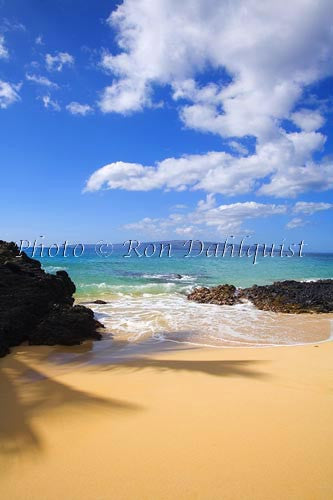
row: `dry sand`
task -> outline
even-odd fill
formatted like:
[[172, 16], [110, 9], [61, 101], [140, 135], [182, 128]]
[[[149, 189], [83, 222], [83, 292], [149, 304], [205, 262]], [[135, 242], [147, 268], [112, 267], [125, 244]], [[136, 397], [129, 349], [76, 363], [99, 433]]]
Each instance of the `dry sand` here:
[[121, 344], [109, 350], [92, 353], [88, 344], [77, 348], [20, 347], [0, 362], [0, 498], [4, 500], [21, 500], [192, 499], [275, 499], [328, 500], [333, 498], [333, 342], [313, 346], [248, 349], [178, 349], [177, 344], [160, 345], [161, 351], [145, 350], [130, 356]]

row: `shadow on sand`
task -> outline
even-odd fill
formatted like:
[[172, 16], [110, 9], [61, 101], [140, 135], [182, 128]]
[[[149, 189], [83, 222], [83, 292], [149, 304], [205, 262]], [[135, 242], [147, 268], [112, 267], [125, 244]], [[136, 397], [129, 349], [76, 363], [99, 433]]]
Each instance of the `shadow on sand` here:
[[199, 373], [219, 377], [247, 377], [257, 379], [263, 379], [268, 376], [260, 372], [254, 370], [254, 366], [263, 361], [251, 360], [201, 360], [167, 360], [169, 359], [158, 360], [141, 357], [131, 361], [127, 361], [121, 364], [114, 364], [103, 366], [103, 369], [109, 371], [123, 369], [129, 369], [136, 371], [147, 369], [152, 369], [162, 371], [167, 371], [169, 370], [183, 372]]
[[86, 342], [79, 346], [67, 347], [37, 347], [21, 346], [5, 359], [0, 361], [0, 456], [12, 453], [39, 452], [43, 451], [43, 442], [34, 428], [33, 419], [46, 413], [66, 407], [83, 409], [101, 408], [113, 415], [114, 413], [135, 412], [143, 408], [125, 401], [101, 397], [74, 388], [30, 366], [30, 362], [38, 364], [54, 365], [57, 376], [82, 368], [86, 371], [110, 371], [121, 370], [131, 372], [145, 370], [199, 373], [217, 377], [244, 377], [263, 380], [270, 376], [255, 368], [264, 361], [254, 360], [215, 360], [155, 359], [149, 355], [197, 348], [192, 346], [167, 342], [152, 342], [130, 343], [126, 341], [116, 341], [108, 339], [100, 342]]
[[110, 398], [103, 398], [74, 388], [48, 376], [17, 359], [13, 356], [7, 367], [3, 365], [5, 360], [0, 360], [0, 456], [12, 453], [20, 453], [30, 451], [42, 451], [43, 447], [42, 440], [34, 428], [33, 418], [48, 412], [66, 407], [82, 409], [102, 408], [111, 415], [114, 412], [134, 412], [141, 408], [131, 403]]
[[136, 371], [146, 369], [152, 369], [160, 371], [180, 371], [195, 372], [218, 377], [247, 377], [257, 379], [266, 379], [268, 375], [255, 369], [255, 366], [266, 362], [261, 360], [193, 360], [155, 359], [148, 355], [171, 352], [194, 350], [199, 348], [190, 345], [167, 342], [146, 341], [139, 343], [132, 343], [116, 340], [118, 341], [102, 341], [94, 345], [93, 349], [88, 349], [84, 352], [77, 353], [69, 352], [67, 348], [56, 347], [48, 357], [48, 361], [60, 365], [64, 368], [84, 366], [92, 370], [104, 370], [108, 371], [121, 370], [127, 370]]
[[[42, 348], [28, 351], [30, 346], [20, 347], [20, 352], [29, 356], [29, 360], [36, 362], [46, 362], [57, 366], [57, 370], [61, 373], [66, 373], [81, 368], [94, 371], [131, 370], [135, 371], [147, 369], [196, 372], [219, 377], [231, 377], [238, 376], [264, 380], [268, 375], [255, 369], [256, 365], [266, 363], [261, 360], [194, 360], [154, 359], [150, 355], [179, 351], [177, 352], [199, 349], [195, 346], [162, 341], [158, 342], [149, 340], [138, 343], [119, 340], [115, 341], [109, 339], [98, 342], [86, 342], [78, 346], [67, 347], [63, 346], [56, 346], [46, 350]], [[30, 380], [36, 378], [36, 373], [30, 372], [28, 368], [23, 375]]]

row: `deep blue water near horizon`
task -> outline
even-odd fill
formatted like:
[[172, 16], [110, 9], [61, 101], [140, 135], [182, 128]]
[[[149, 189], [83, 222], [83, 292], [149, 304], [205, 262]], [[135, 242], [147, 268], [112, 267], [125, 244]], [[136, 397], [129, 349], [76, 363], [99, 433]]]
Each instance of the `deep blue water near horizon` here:
[[[259, 256], [255, 266], [252, 257], [239, 257], [236, 248], [234, 258], [228, 254], [223, 257], [221, 252], [215, 257], [198, 256], [185, 258], [187, 251], [178, 241], [172, 245], [170, 258], [165, 253], [160, 257], [156, 254], [151, 257], [124, 257], [128, 250], [122, 245], [115, 245], [112, 254], [107, 256], [98, 255], [94, 245], [85, 245], [83, 256], [73, 257], [72, 246], [68, 248], [67, 256], [48, 257], [44, 248], [44, 257], [38, 257], [45, 271], [53, 273], [62, 269], [66, 270], [76, 285], [76, 300], [87, 304], [94, 309], [96, 316], [107, 327], [106, 331], [114, 336], [131, 341], [145, 340], [182, 342], [218, 347], [296, 344], [322, 340], [329, 337], [329, 320], [318, 330], [317, 319], [309, 316], [304, 327], [297, 315], [280, 315], [255, 309], [251, 304], [242, 304], [235, 306], [220, 306], [194, 303], [187, 300], [186, 295], [196, 286], [212, 286], [224, 283], [233, 284], [238, 287], [267, 284], [280, 280], [292, 279], [301, 281], [333, 278], [333, 254], [305, 253], [300, 257], [296, 254], [292, 257], [275, 255], [265, 257]], [[92, 304], [97, 299], [108, 301], [105, 305]]]

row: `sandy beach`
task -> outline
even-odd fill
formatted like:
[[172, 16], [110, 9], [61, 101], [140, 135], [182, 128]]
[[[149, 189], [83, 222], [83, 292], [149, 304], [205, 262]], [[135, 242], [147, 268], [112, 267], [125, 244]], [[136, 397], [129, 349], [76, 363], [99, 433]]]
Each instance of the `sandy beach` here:
[[333, 500], [333, 0], [101, 0], [0, 0], [0, 500]]
[[17, 347], [10, 356], [0, 360], [1, 403], [0, 408], [0, 497], [9, 500], [56, 500], [63, 498], [74, 500], [139, 499], [281, 499], [324, 500], [333, 498], [333, 367], [333, 344], [329, 342], [316, 345], [253, 349], [220, 349], [186, 348], [170, 343], [132, 350], [115, 343], [110, 351], [87, 344], [75, 348]]

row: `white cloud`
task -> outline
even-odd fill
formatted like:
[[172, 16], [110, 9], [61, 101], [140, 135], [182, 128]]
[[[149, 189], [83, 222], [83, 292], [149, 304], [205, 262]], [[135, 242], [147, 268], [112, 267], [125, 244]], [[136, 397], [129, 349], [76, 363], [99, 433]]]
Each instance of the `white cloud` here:
[[309, 223], [307, 222], [309, 221], [304, 220], [300, 218], [293, 218], [286, 224], [286, 228], [289, 229], [293, 229], [298, 227], [302, 227]]
[[[106, 184], [108, 188], [113, 189], [122, 188], [120, 189], [136, 190], [147, 190], [152, 189], [152, 184], [148, 185], [148, 181], [147, 177], [154, 175], [155, 169], [151, 167], [145, 167], [139, 164], [120, 162], [114, 162], [116, 163], [109, 164], [95, 171], [91, 176], [87, 182], [84, 191], [96, 191], [102, 188]], [[147, 185], [146, 189], [144, 187], [145, 183]]]
[[233, 196], [255, 191], [259, 194], [277, 197], [294, 197], [301, 193], [312, 189], [323, 190], [333, 187], [333, 173], [332, 164], [323, 162], [316, 164], [311, 161], [312, 153], [323, 147], [326, 138], [321, 134], [314, 132], [309, 133], [302, 132], [298, 133], [283, 134], [276, 140], [257, 145], [255, 154], [244, 157], [239, 157], [223, 152], [210, 152], [200, 155], [186, 155], [180, 158], [168, 158], [152, 166], [120, 162], [111, 163], [95, 171], [87, 181], [85, 191], [96, 191], [103, 188], [112, 189], [125, 189], [131, 191], [146, 191], [154, 189], [176, 190], [181, 191], [187, 189], [201, 190]]
[[245, 221], [252, 219], [269, 217], [275, 215], [285, 214], [288, 211], [286, 205], [264, 204], [251, 201], [247, 202], [221, 205], [217, 205], [215, 199], [212, 195], [208, 195], [206, 200], [201, 200], [195, 210], [186, 214], [172, 214], [165, 218], [151, 218], [147, 217], [137, 222], [126, 225], [122, 228], [142, 234], [155, 237], [172, 235], [191, 236], [201, 234], [236, 235], [247, 230], [242, 227]]
[[[333, 209], [333, 203], [317, 202], [304, 202], [300, 201], [296, 202], [292, 209], [295, 214], [302, 214], [310, 216], [317, 212]], [[305, 220], [300, 217], [295, 217], [288, 222], [286, 226], [287, 229], [291, 229], [304, 226], [309, 223], [309, 220]]]
[[290, 110], [301, 95], [301, 87], [293, 82], [280, 81], [276, 83], [267, 81], [265, 85], [261, 82], [255, 82], [247, 89], [245, 83], [239, 82], [232, 83], [223, 89], [216, 89], [216, 94], [202, 100], [201, 96], [208, 88], [196, 88], [191, 100], [194, 104], [184, 105], [181, 110], [181, 118], [187, 127], [204, 132], [211, 132], [226, 137], [244, 137], [248, 135], [254, 136], [261, 141], [265, 141], [274, 137], [279, 133], [279, 121], [288, 115]]
[[190, 214], [190, 219], [194, 220], [198, 224], [204, 223], [205, 225], [217, 228], [218, 232], [223, 232], [227, 226], [229, 231], [233, 231], [236, 232], [240, 230], [242, 223], [246, 220], [256, 218], [265, 218], [274, 215], [286, 214], [286, 205], [264, 204], [252, 201], [216, 206], [212, 203], [212, 199], [207, 199], [206, 204], [199, 205], [196, 212]]
[[18, 93], [21, 87], [21, 84], [11, 84], [11, 83], [0, 80], [0, 109], [5, 109], [12, 104], [20, 100], [20, 97]]
[[309, 109], [301, 109], [291, 115], [292, 121], [301, 129], [307, 132], [315, 131], [322, 127], [325, 122], [324, 118], [318, 111], [314, 111]]
[[[182, 116], [187, 125], [226, 136], [243, 136], [249, 134], [259, 137], [273, 134], [277, 128], [276, 120], [287, 118], [304, 86], [332, 73], [332, 21], [333, 17], [330, 0], [321, 0], [317, 2], [294, 0], [286, 6], [278, 0], [264, 1], [228, 0], [153, 0], [124, 0], [108, 18], [109, 25], [118, 31], [118, 41], [121, 52], [116, 55], [105, 53], [101, 64], [117, 78], [106, 90], [102, 100], [102, 110], [107, 111], [126, 112], [139, 110], [151, 103], [151, 91], [153, 83], [170, 84], [174, 87], [174, 98], [192, 101], [190, 105], [183, 107]], [[196, 75], [209, 66], [214, 69], [223, 68], [231, 78], [231, 83], [208, 84], [201, 89], [195, 80]]]
[[141, 109], [150, 102], [148, 89], [145, 88], [145, 84], [139, 81], [135, 82], [129, 79], [128, 80], [124, 79], [105, 88], [101, 95], [101, 98], [99, 104], [101, 111], [105, 113], [110, 112], [114, 112], [126, 114], [135, 111], [143, 110]]
[[[333, 188], [333, 169], [330, 161], [313, 161], [313, 154], [323, 150], [326, 137], [317, 131], [324, 123], [323, 110], [302, 108], [294, 112], [307, 86], [333, 74], [333, 11], [330, 0], [307, 1], [293, 0], [286, 6], [282, 1], [214, 0], [124, 0], [110, 15], [108, 22], [118, 33], [119, 52], [115, 54], [104, 52], [100, 65], [113, 76], [112, 83], [102, 91], [99, 104], [102, 111], [126, 114], [154, 105], [153, 89], [156, 84], [169, 88], [185, 125], [196, 130], [217, 134], [230, 140], [231, 153], [220, 151], [163, 160], [152, 166], [115, 162], [96, 171], [89, 179], [85, 190], [98, 190], [104, 186], [111, 189], [145, 190], [156, 189], [198, 189], [230, 195], [236, 195], [255, 191], [260, 195], [279, 197], [294, 197], [306, 191]], [[216, 69], [227, 76], [201, 85], [199, 79], [207, 68], [212, 75]], [[249, 136], [255, 137], [255, 151], [251, 155], [240, 140]], [[300, 132], [290, 133], [283, 128], [284, 120], [291, 120], [300, 128]]]
[[54, 110], [55, 111], [60, 111], [61, 109], [61, 108], [57, 101], [50, 99], [52, 98], [48, 95], [45, 95], [39, 98], [42, 100], [42, 101], [45, 108]]
[[42, 76], [39, 76], [35, 74], [30, 74], [26, 73], [26, 75], [25, 75], [27, 80], [37, 84], [40, 85], [52, 88], [58, 88], [58, 85], [50, 80], [46, 77]]
[[5, 43], [4, 36], [0, 34], [0, 59], [6, 59], [10, 56], [9, 55], [8, 51], [5, 45]]
[[311, 215], [319, 211], [323, 211], [333, 209], [333, 204], [331, 203], [319, 202], [306, 202], [298, 201], [294, 206], [293, 211], [296, 213], [302, 213], [307, 215]]
[[[195, 210], [179, 213], [173, 213], [164, 218], [154, 218], [146, 217], [138, 221], [124, 225], [123, 229], [135, 232], [139, 236], [168, 237], [177, 236], [192, 237], [200, 235], [211, 237], [218, 235], [243, 235], [252, 232], [244, 226], [247, 220], [265, 218], [281, 215], [285, 216], [291, 212], [311, 215], [317, 211], [331, 209], [333, 208], [333, 204], [310, 202], [298, 202], [293, 205], [260, 203], [252, 201], [217, 205], [214, 194], [208, 194], [205, 199], [199, 201]], [[309, 221], [299, 217], [293, 217], [286, 225], [287, 230], [307, 225]]]
[[89, 105], [85, 104], [81, 104], [77, 102], [72, 102], [66, 106], [66, 108], [71, 114], [84, 116], [92, 112], [93, 112], [93, 108]]
[[45, 58], [46, 64], [47, 69], [50, 71], [62, 71], [63, 67], [66, 65], [70, 66], [74, 64], [74, 57], [68, 53], [64, 52], [58, 52], [53, 56], [50, 54], [46, 54]]

